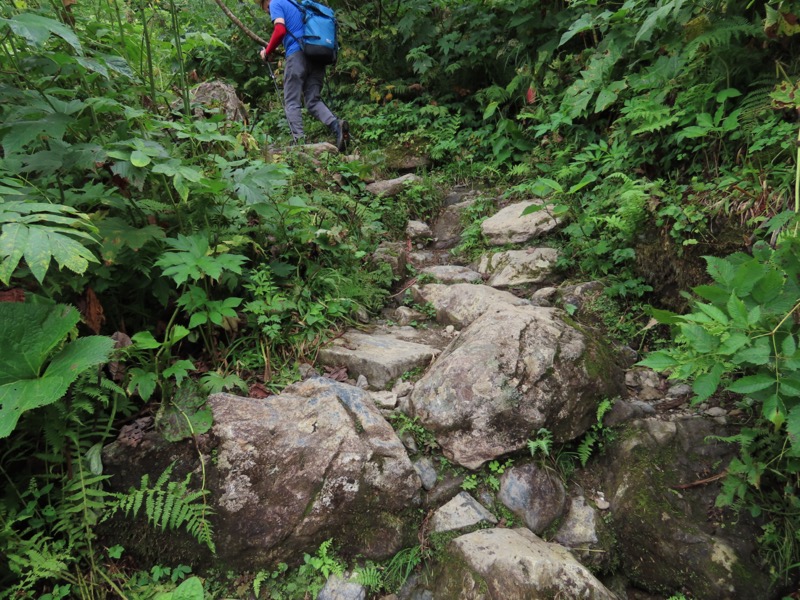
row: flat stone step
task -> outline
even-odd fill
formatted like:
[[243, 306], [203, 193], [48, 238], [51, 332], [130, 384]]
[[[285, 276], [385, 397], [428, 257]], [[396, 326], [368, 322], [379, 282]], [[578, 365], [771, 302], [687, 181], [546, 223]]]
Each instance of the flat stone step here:
[[413, 369], [428, 367], [439, 354], [440, 349], [429, 344], [401, 338], [409, 336], [407, 331], [367, 333], [356, 330], [350, 330], [319, 351], [318, 360], [321, 365], [346, 367], [350, 376], [354, 378], [363, 375], [367, 380], [371, 389], [383, 390], [394, 380]]

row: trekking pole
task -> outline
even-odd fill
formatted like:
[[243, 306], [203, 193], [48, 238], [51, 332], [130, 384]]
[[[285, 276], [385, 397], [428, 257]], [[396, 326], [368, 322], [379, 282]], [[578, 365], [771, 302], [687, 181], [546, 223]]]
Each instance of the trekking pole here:
[[270, 73], [270, 77], [272, 80], [278, 96], [282, 105], [283, 105], [283, 97], [277, 85], [277, 82], [275, 74], [269, 61], [264, 61], [267, 65]]

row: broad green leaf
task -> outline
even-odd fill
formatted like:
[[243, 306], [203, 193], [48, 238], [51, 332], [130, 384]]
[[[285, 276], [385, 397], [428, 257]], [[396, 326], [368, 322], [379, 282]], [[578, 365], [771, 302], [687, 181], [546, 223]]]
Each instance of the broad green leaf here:
[[491, 101], [487, 106], [483, 114], [483, 120], [487, 120], [493, 116], [497, 109], [500, 104], [496, 101]]
[[730, 285], [735, 275], [735, 268], [730, 262], [725, 259], [711, 256], [706, 256], [705, 259], [707, 263], [707, 272], [716, 282], [730, 289]]
[[762, 414], [765, 419], [773, 424], [775, 430], [778, 431], [785, 421], [786, 416], [785, 407], [777, 394], [772, 394], [765, 399], [762, 406]]
[[767, 303], [779, 296], [783, 289], [785, 280], [784, 276], [776, 270], [769, 270], [753, 287], [751, 291], [752, 298], [757, 302], [762, 305]]
[[90, 367], [106, 362], [114, 346], [114, 342], [110, 337], [100, 336], [89, 336], [79, 338], [66, 345], [52, 360], [45, 371], [44, 377], [56, 376], [64, 379], [71, 383], [76, 379], [79, 374]]
[[581, 181], [571, 187], [568, 192], [569, 194], [573, 194], [579, 191], [588, 185], [592, 183], [597, 180], [597, 175], [593, 173], [587, 173], [582, 177]]
[[31, 13], [21, 13], [10, 19], [0, 19], [0, 22], [6, 22], [14, 33], [24, 38], [34, 46], [42, 46], [53, 33], [68, 43], [75, 50], [77, 54], [82, 55], [83, 51], [79, 40], [75, 33], [67, 26], [55, 20]]
[[658, 371], [662, 371], [673, 367], [678, 364], [676, 360], [665, 352], [661, 351], [650, 353], [644, 360], [642, 360], [636, 363], [638, 365], [648, 367]]
[[753, 346], [738, 351], [731, 359], [735, 364], [742, 364], [747, 363], [758, 366], [768, 364], [771, 360], [772, 353], [768, 338], [759, 338]]
[[728, 324], [729, 320], [728, 316], [721, 310], [715, 306], [709, 304], [703, 303], [697, 303], [697, 307], [704, 313], [709, 316], [712, 320], [724, 325]]
[[782, 377], [780, 380], [780, 395], [795, 398], [800, 397], [800, 380], [796, 377]]
[[138, 392], [139, 396], [145, 401], [149, 400], [156, 388], [157, 384], [157, 377], [155, 373], [138, 368], [131, 369], [130, 373], [131, 377], [127, 388], [128, 392], [132, 394]]
[[698, 325], [691, 323], [684, 323], [679, 326], [682, 334], [688, 344], [689, 344], [700, 353], [705, 354], [713, 351], [719, 346], [719, 338], [709, 333], [703, 328]]
[[748, 312], [747, 323], [750, 326], [756, 325], [761, 319], [761, 310], [760, 306], [756, 306]]
[[601, 90], [598, 95], [594, 111], [596, 113], [601, 112], [613, 104], [617, 100], [619, 93], [627, 87], [626, 82], [623, 80], [613, 82]]
[[786, 426], [786, 433], [791, 445], [790, 454], [795, 457], [800, 456], [800, 405], [799, 405], [792, 408], [787, 415]]
[[649, 41], [655, 29], [659, 22], [668, 16], [675, 6], [675, 2], [667, 2], [667, 3], [651, 12], [645, 20], [638, 32], [634, 40], [634, 45], [640, 41]]
[[139, 150], [134, 150], [130, 156], [130, 161], [133, 166], [141, 168], [147, 166], [151, 161], [151, 157], [143, 151]]
[[767, 267], [756, 260], [752, 259], [736, 267], [735, 274], [731, 282], [731, 286], [740, 298], [745, 298], [750, 295], [753, 288], [765, 275], [767, 271]]
[[154, 337], [150, 331], [143, 331], [135, 334], [130, 338], [138, 348], [145, 349], [153, 349], [158, 348], [162, 345]]
[[188, 325], [189, 329], [193, 329], [201, 325], [205, 325], [208, 319], [206, 313], [194, 313], [191, 317]]
[[785, 357], [790, 357], [794, 355], [797, 350], [797, 345], [794, 336], [788, 333], [781, 343], [781, 354]]
[[731, 355], [737, 352], [744, 346], [750, 343], [751, 340], [749, 336], [742, 333], [733, 333], [722, 343], [718, 349], [718, 352], [723, 355]]
[[709, 398], [718, 388], [721, 380], [721, 377], [725, 370], [722, 364], [718, 363], [714, 365], [711, 371], [696, 378], [692, 386], [692, 390], [697, 395], [693, 402], [702, 402]]
[[709, 301], [718, 306], [724, 306], [727, 301], [730, 293], [718, 286], [702, 285], [693, 288], [694, 293], [704, 299]]
[[571, 38], [580, 33], [591, 29], [593, 20], [590, 13], [584, 13], [580, 18], [573, 23], [567, 31], [562, 35], [558, 45], [560, 47], [567, 43]]
[[735, 325], [742, 328], [747, 328], [749, 320], [748, 322], [749, 313], [743, 301], [734, 294], [732, 293], [729, 298], [727, 304], [727, 309]]
[[0, 236], [0, 256], [4, 258], [0, 268], [0, 279], [5, 285], [9, 285], [12, 275], [23, 255], [24, 249], [27, 245], [28, 231], [28, 227], [18, 223], [4, 223], [2, 229]]
[[20, 379], [28, 379], [40, 376], [42, 368], [51, 353], [67, 336], [81, 317], [75, 308], [64, 305], [53, 306], [18, 303], [0, 303], [0, 377], [0, 385]]
[[183, 380], [188, 376], [189, 372], [195, 370], [194, 364], [188, 360], [178, 360], [163, 371], [162, 375], [166, 378], [174, 378], [179, 386]]
[[771, 386], [776, 386], [776, 380], [774, 376], [763, 374], [758, 374], [743, 377], [733, 382], [727, 389], [733, 392], [746, 395], [755, 392], [769, 388]]
[[35, 379], [25, 379], [5, 384], [0, 386], [0, 439], [8, 436], [15, 428], [19, 419], [24, 412], [54, 403], [65, 395], [69, 386], [67, 382], [59, 378], [39, 378]]

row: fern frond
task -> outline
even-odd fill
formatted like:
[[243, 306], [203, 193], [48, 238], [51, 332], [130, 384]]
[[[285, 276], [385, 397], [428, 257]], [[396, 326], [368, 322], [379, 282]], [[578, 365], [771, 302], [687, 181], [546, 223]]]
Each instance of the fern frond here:
[[142, 475], [140, 488], [131, 490], [127, 493], [109, 494], [115, 499], [108, 504], [105, 520], [109, 518], [119, 511], [127, 517], [131, 516], [135, 518], [143, 505], [148, 524], [164, 531], [168, 529], [174, 530], [182, 527], [200, 543], [206, 545], [212, 552], [216, 552], [213, 540], [213, 529], [207, 517], [213, 512], [205, 504], [206, 489], [190, 490], [191, 473], [182, 481], [168, 481], [174, 467], [173, 463], [163, 471], [151, 488], [149, 484], [148, 474]]
[[700, 52], [716, 48], [728, 49], [736, 39], [744, 37], [757, 36], [761, 34], [761, 27], [740, 16], [728, 16], [723, 19], [714, 21], [708, 21], [708, 27], [687, 44], [684, 50], [684, 54], [689, 61], [695, 60]]
[[576, 451], [577, 453], [582, 467], [585, 467], [588, 461], [591, 456], [593, 447], [597, 440], [595, 434], [589, 431], [585, 436], [579, 445]]

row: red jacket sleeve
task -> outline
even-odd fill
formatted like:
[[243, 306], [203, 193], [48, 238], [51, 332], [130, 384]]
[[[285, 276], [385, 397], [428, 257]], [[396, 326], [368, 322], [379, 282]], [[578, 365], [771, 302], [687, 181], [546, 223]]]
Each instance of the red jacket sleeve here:
[[287, 30], [283, 23], [276, 23], [271, 37], [268, 44], [265, 49], [265, 55], [268, 55], [272, 53], [282, 41], [285, 36]]

